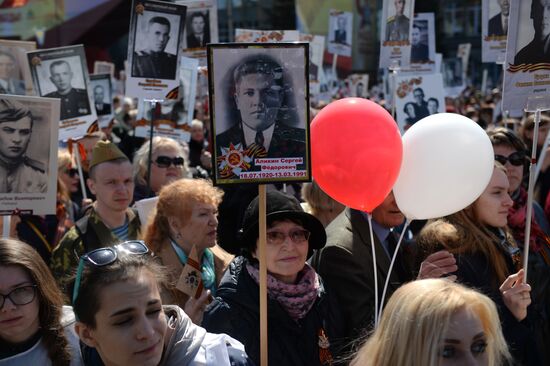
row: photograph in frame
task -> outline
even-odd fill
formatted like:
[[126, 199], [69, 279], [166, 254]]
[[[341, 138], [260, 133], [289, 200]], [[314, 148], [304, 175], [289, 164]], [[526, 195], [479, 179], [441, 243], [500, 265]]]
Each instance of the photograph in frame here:
[[369, 90], [368, 86], [369, 82], [369, 74], [352, 74], [348, 76], [349, 90], [350, 88], [349, 96], [353, 97], [366, 98], [369, 96]]
[[0, 40], [0, 94], [25, 95], [35, 95], [33, 89], [32, 78], [26, 52], [32, 51], [36, 49], [36, 42], [3, 40]]
[[435, 30], [434, 13], [418, 13], [414, 16], [410, 39], [411, 45], [410, 65], [399, 70], [400, 74], [412, 76], [420, 74], [430, 74], [436, 72], [435, 55]]
[[92, 93], [94, 102], [93, 103], [93, 107], [95, 108], [98, 119], [99, 129], [108, 127], [114, 116], [111, 78], [110, 74], [105, 73], [103, 74], [90, 74], [90, 89]]
[[89, 78], [83, 45], [70, 46], [32, 51], [26, 54], [30, 65], [34, 88], [38, 95], [43, 97], [60, 99], [59, 139], [64, 141], [70, 138], [77, 139], [97, 128], [97, 117], [93, 105], [92, 94], [89, 88]]
[[548, 11], [543, 11], [542, 3], [546, 3], [546, 0], [527, 0], [523, 1], [514, 1], [510, 3], [510, 14], [508, 27], [508, 38], [504, 78], [502, 110], [507, 111], [512, 115], [517, 113], [527, 107], [528, 97], [534, 96], [548, 95], [550, 91], [550, 51], [547, 46], [550, 38], [550, 27], [546, 24], [548, 18], [543, 15]]
[[353, 28], [353, 13], [349, 12], [341, 11], [334, 9], [329, 9], [329, 16], [328, 45], [327, 49], [329, 53], [342, 56], [351, 57], [352, 50]]
[[311, 181], [309, 134], [309, 112], [308, 71], [309, 45], [305, 43], [265, 43], [263, 44], [227, 44], [209, 45], [207, 50], [209, 70], [210, 106], [212, 111], [211, 120], [211, 131], [213, 138], [213, 161], [214, 171], [213, 180], [216, 185], [247, 183], [290, 182]]
[[179, 85], [179, 65], [181, 54], [186, 13], [186, 7], [182, 5], [146, 0], [133, 0], [131, 12], [128, 48], [128, 63], [129, 71], [126, 76], [126, 94], [135, 97], [151, 100], [164, 100], [174, 93]]
[[380, 39], [381, 44], [380, 57], [380, 68], [388, 68], [393, 64], [397, 64], [401, 67], [407, 67], [410, 63], [411, 49], [410, 36], [412, 29], [413, 22], [412, 22], [414, 11], [414, 0], [388, 0], [383, 3]]
[[[17, 210], [26, 213], [38, 215], [56, 214], [58, 129], [59, 111], [60, 103], [59, 99], [9, 95], [0, 95], [0, 156], [2, 163], [0, 167], [0, 215], [11, 215]], [[15, 134], [20, 138], [14, 139]]]
[[507, 36], [510, 18], [510, 0], [482, 0], [482, 62], [496, 62], [500, 63], [504, 62], [506, 52]]
[[195, 58], [200, 57], [206, 57], [206, 44], [219, 42], [218, 41], [217, 1], [211, 0], [184, 1], [175, 0], [175, 3], [185, 5], [187, 9], [185, 29], [184, 33], [183, 48], [186, 56]]

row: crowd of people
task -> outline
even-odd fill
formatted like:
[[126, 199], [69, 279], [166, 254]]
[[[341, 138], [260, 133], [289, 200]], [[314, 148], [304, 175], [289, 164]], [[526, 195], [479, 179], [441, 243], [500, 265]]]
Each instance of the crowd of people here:
[[[189, 143], [156, 136], [151, 142], [133, 135], [136, 118], [135, 100], [121, 96], [114, 99], [115, 117], [110, 126], [59, 150], [57, 207], [55, 215], [13, 215], [9, 239], [0, 239], [0, 365], [260, 365], [259, 208], [257, 184], [215, 187], [209, 179], [212, 173], [208, 106], [198, 101]], [[268, 357], [271, 365], [458, 365], [544, 365], [550, 358], [550, 279], [550, 157], [546, 155], [537, 181], [527, 270], [522, 268], [527, 202], [528, 152], [532, 142], [534, 121], [530, 115], [520, 120], [500, 117], [498, 90], [484, 97], [469, 87], [460, 98], [447, 100], [446, 111], [466, 115], [486, 129], [494, 148], [495, 160], [491, 181], [477, 201], [450, 216], [413, 223], [399, 248], [393, 272], [388, 271], [405, 220], [392, 193], [370, 214], [346, 207], [326, 195], [315, 181], [298, 185], [269, 185], [267, 191], [266, 257], [268, 304]], [[383, 288], [387, 276], [391, 277], [379, 325], [375, 328], [376, 308], [382, 297], [375, 298], [372, 246], [375, 250], [378, 288]], [[159, 200], [149, 218], [141, 217], [134, 203], [154, 196]], [[537, 144], [539, 157], [550, 126], [550, 117], [543, 114]], [[181, 281], [202, 286], [198, 296], [191, 296], [182, 289]], [[191, 278], [186, 268], [194, 263], [201, 278]], [[325, 104], [311, 103], [312, 118]], [[75, 148], [82, 154], [81, 171], [74, 157]], [[372, 94], [372, 99], [385, 106], [382, 96]]]

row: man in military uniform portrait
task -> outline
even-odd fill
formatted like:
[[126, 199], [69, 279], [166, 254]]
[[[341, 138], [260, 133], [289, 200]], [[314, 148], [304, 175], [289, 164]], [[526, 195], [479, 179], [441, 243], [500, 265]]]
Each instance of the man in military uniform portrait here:
[[532, 20], [535, 33], [531, 42], [524, 47], [515, 55], [514, 62], [515, 65], [524, 64], [550, 63], [550, 0], [532, 0], [531, 6], [530, 17]]
[[347, 20], [345, 16], [344, 15], [340, 15], [337, 19], [337, 28], [334, 32], [334, 40], [332, 40], [336, 43], [345, 44], [347, 43], [347, 31], [346, 33]]
[[47, 94], [43, 97], [58, 98], [61, 100], [60, 114], [61, 120], [68, 119], [90, 114], [90, 109], [87, 91], [84, 89], [73, 88], [71, 83], [74, 75], [68, 62], [63, 60], [51, 62], [49, 69], [50, 69], [50, 80], [55, 86], [57, 90]]
[[206, 44], [210, 42], [209, 28], [207, 23], [207, 16], [201, 12], [195, 12], [190, 15], [190, 26], [189, 31], [186, 38], [187, 40], [187, 48], [197, 48], [206, 47]]
[[0, 193], [45, 193], [47, 190], [47, 183], [46, 164], [31, 158], [26, 155], [28, 146], [31, 138], [33, 125], [33, 116], [27, 107], [16, 101], [5, 99], [0, 99]]
[[25, 86], [24, 81], [16, 78], [14, 74], [16, 70], [16, 62], [14, 56], [8, 52], [4, 51], [0, 49], [0, 94], [25, 95]]
[[176, 72], [177, 56], [164, 51], [170, 38], [171, 27], [170, 22], [167, 18], [159, 16], [154, 16], [148, 22], [145, 38], [146, 48], [142, 50], [135, 52], [133, 56], [132, 75], [134, 77], [165, 79], [175, 79]]
[[429, 61], [429, 46], [422, 42], [421, 32], [421, 28], [417, 24], [413, 23], [413, 26], [411, 34], [411, 54], [410, 61], [414, 63], [421, 63]]
[[93, 90], [95, 109], [96, 107], [96, 112], [98, 116], [107, 115], [111, 113], [111, 108], [110, 104], [104, 103], [104, 94], [105, 96], [104, 87], [101, 85], [96, 85]]
[[395, 15], [387, 19], [386, 28], [386, 41], [405, 41], [409, 39], [409, 31], [410, 21], [408, 17], [404, 15], [405, 0], [394, 0], [395, 10]]
[[[245, 60], [233, 70], [232, 79], [235, 92], [234, 101], [240, 116], [240, 120], [227, 130], [215, 136], [219, 154], [223, 155], [223, 150], [241, 143], [242, 148], [253, 152], [255, 158], [305, 157], [306, 148], [305, 137], [305, 129], [290, 126], [282, 121], [283, 115], [288, 108], [288, 103], [285, 102], [285, 95], [290, 88], [289, 83], [285, 80], [284, 71], [280, 64], [270, 57], [265, 55], [258, 55]], [[297, 169], [304, 169], [299, 164]], [[254, 164], [251, 170], [255, 170]]]

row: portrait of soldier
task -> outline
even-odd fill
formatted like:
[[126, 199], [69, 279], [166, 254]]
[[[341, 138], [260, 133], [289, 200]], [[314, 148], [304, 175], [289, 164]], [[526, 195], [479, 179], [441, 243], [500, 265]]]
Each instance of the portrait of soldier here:
[[0, 50], [0, 94], [25, 95], [25, 86], [24, 81], [17, 78], [15, 74], [16, 74], [16, 60], [12, 54], [1, 49]]
[[244, 148], [254, 152], [254, 157], [266, 157], [270, 158], [287, 157], [304, 157], [306, 149], [305, 136], [305, 129], [293, 127], [283, 122], [288, 114], [288, 93], [291, 88], [285, 77], [285, 72], [278, 62], [266, 55], [258, 55], [245, 60], [235, 68], [232, 74], [231, 81], [234, 92], [233, 98], [240, 120], [236, 121], [230, 129], [216, 135], [216, 143], [221, 154], [221, 148], [228, 148], [231, 144], [235, 145], [240, 144]]
[[334, 38], [333, 42], [342, 44], [346, 44], [347, 42], [347, 31], [346, 33], [347, 20], [345, 16], [341, 15], [337, 17], [337, 28], [334, 32]]
[[524, 47], [515, 55], [514, 64], [530, 64], [550, 62], [550, 0], [532, 0], [530, 13], [530, 17], [532, 20], [535, 33], [531, 42]]
[[492, 17], [490, 19], [488, 25], [488, 36], [503, 36], [507, 35], [509, 15], [510, 0], [492, 0], [497, 2], [499, 6], [501, 11]]
[[50, 80], [55, 86], [57, 90], [47, 94], [43, 97], [59, 98], [61, 100], [60, 115], [62, 120], [73, 118], [90, 113], [89, 101], [87, 91], [84, 89], [73, 88], [72, 81], [74, 75], [68, 62], [63, 60], [51, 62], [49, 69], [50, 69]]
[[195, 12], [190, 15], [190, 25], [189, 30], [187, 36], [187, 48], [195, 48], [206, 47], [206, 44], [210, 42], [210, 38], [207, 17], [204, 13], [200, 12]]
[[93, 88], [94, 102], [95, 106], [97, 115], [99, 116], [103, 115], [107, 115], [111, 113], [111, 108], [110, 104], [104, 103], [105, 91], [103, 86], [101, 85], [97, 85]]
[[30, 110], [22, 104], [16, 101], [0, 98], [0, 193], [45, 193], [47, 190], [47, 183], [46, 164], [27, 156], [27, 149], [31, 138], [34, 120]]
[[386, 24], [386, 41], [405, 41], [409, 39], [409, 35], [410, 19], [404, 15], [405, 0], [394, 0], [395, 11], [395, 15], [388, 18]]
[[171, 27], [170, 22], [167, 18], [160, 16], [154, 16], [148, 21], [144, 39], [145, 45], [144, 49], [133, 53], [133, 57], [132, 76], [136, 77], [166, 79], [174, 79], [176, 74], [177, 56], [164, 51], [170, 38]]
[[428, 45], [422, 42], [421, 29], [418, 25], [413, 23], [413, 26], [411, 34], [411, 56], [410, 61], [414, 63], [420, 63], [429, 61], [429, 50]]

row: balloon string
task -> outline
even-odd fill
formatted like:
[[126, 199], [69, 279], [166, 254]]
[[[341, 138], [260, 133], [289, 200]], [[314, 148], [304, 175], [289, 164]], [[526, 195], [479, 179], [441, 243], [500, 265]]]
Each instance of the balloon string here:
[[375, 307], [375, 313], [374, 317], [375, 325], [375, 330], [378, 325], [378, 292], [377, 269], [377, 265], [375, 247], [374, 237], [372, 223], [372, 214], [368, 211], [367, 216], [369, 224], [370, 233], [371, 245], [373, 264], [374, 286], [375, 297], [374, 301]]
[[399, 239], [392, 257], [385, 282], [385, 283], [380, 304], [380, 310], [378, 315], [378, 319], [381, 319], [382, 313], [384, 307], [384, 303], [385, 297], [389, 283], [393, 267], [401, 244], [405, 233], [406, 232], [411, 221], [409, 218], [407, 218]]

